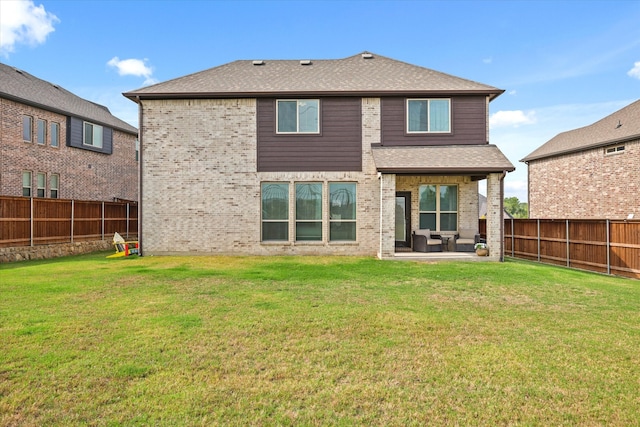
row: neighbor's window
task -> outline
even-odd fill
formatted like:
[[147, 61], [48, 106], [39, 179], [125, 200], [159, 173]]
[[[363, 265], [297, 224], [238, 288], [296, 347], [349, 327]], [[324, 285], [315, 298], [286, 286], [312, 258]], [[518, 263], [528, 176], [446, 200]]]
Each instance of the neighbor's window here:
[[616, 145], [618, 146], [609, 147], [605, 148], [605, 155], [620, 154], [624, 152], [625, 148], [625, 146], [623, 145]]
[[421, 185], [419, 189], [419, 225], [420, 229], [430, 229], [436, 231], [453, 231], [457, 230], [458, 188], [456, 185]]
[[22, 185], [23, 191], [23, 196], [31, 197], [32, 193], [31, 191], [32, 189], [32, 173], [28, 171], [24, 171], [22, 175], [22, 179], [23, 181]]
[[32, 126], [33, 118], [29, 116], [23, 116], [23, 140], [28, 142], [32, 142]]
[[319, 133], [319, 100], [313, 100], [302, 99], [298, 100], [277, 100], [277, 133]]
[[103, 132], [103, 127], [98, 125], [87, 122], [84, 122], [84, 137], [83, 144], [91, 146], [98, 148], [102, 148], [102, 144], [103, 138], [102, 136]]
[[444, 133], [451, 132], [450, 107], [450, 99], [407, 99], [407, 133]]
[[42, 145], [46, 144], [46, 121], [38, 118], [37, 123], [37, 132], [36, 139], [37, 143]]
[[322, 241], [322, 191], [323, 185], [320, 183], [296, 183], [296, 241]]
[[136, 138], [135, 143], [135, 160], [138, 161], [139, 161], [139, 153], [140, 149], [139, 140], [140, 139]]
[[59, 196], [59, 175], [56, 174], [52, 174], [50, 178], [50, 197], [52, 198], [56, 198], [56, 200]]
[[287, 241], [289, 237], [289, 185], [286, 183], [262, 183], [261, 187], [262, 207], [262, 241]]
[[329, 240], [334, 241], [356, 241], [356, 183], [329, 183], [330, 220], [329, 233]]
[[36, 197], [45, 197], [46, 187], [46, 174], [44, 173], [37, 173], [37, 190]]
[[50, 122], [50, 128], [51, 146], [54, 147], [58, 147], [59, 145], [59, 124], [54, 122]]

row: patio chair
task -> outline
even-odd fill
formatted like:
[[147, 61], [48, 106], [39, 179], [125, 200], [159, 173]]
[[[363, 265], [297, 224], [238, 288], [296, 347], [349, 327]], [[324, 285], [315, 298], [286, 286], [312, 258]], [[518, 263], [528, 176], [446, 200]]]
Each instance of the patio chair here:
[[455, 245], [455, 252], [473, 252], [475, 249], [475, 244], [481, 242], [480, 235], [476, 230], [471, 229], [460, 229], [454, 237]]
[[431, 229], [420, 229], [414, 231], [412, 235], [413, 239], [413, 250], [416, 252], [442, 252], [442, 240], [431, 235]]

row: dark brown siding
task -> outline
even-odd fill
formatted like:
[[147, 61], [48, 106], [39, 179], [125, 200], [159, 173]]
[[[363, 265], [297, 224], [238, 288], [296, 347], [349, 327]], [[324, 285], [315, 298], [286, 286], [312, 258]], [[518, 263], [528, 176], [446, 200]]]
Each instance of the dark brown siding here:
[[320, 103], [320, 135], [277, 135], [275, 131], [275, 99], [257, 99], [257, 126], [258, 172], [293, 171], [362, 171], [361, 98], [353, 98], [321, 98]]
[[405, 115], [406, 98], [401, 97], [387, 98], [381, 98], [382, 145], [389, 146], [434, 145], [474, 145], [487, 143], [486, 134], [486, 98], [478, 96], [462, 96], [458, 97], [451, 97], [452, 119], [452, 134], [412, 135], [406, 134]]

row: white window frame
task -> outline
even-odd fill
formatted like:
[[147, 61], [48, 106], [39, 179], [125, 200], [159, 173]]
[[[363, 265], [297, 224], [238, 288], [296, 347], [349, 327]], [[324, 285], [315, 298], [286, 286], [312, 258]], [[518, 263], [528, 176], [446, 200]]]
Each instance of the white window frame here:
[[[55, 199], [59, 198], [59, 194], [60, 176], [59, 174], [51, 174], [50, 177], [50, 198], [54, 198]], [[55, 184], [54, 186], [54, 182], [55, 180]]]
[[38, 145], [46, 145], [47, 133], [47, 124], [46, 120], [42, 119], [37, 119], [36, 122], [36, 141]]
[[[33, 193], [32, 190], [32, 175], [33, 175], [31, 171], [23, 171], [22, 174], [22, 195], [26, 197], [31, 197]], [[25, 177], [28, 173], [28, 186], [25, 186]], [[27, 189], [29, 194], [25, 194], [25, 193], [26, 188]]]
[[47, 197], [46, 196], [46, 183], [47, 179], [46, 177], [46, 173], [38, 172], [36, 175], [36, 197], [41, 198]]
[[625, 150], [625, 144], [621, 144], [619, 145], [612, 146], [604, 148], [604, 152], [605, 156], [624, 154]]
[[[291, 135], [302, 134], [316, 135], [320, 134], [320, 112], [321, 104], [319, 99], [276, 99], [276, 113], [275, 117], [276, 133], [279, 134], [287, 134]], [[281, 102], [296, 102], [296, 131], [291, 132], [279, 131], [279, 107]], [[309, 101], [313, 101], [317, 102], [317, 129], [314, 131], [300, 131], [300, 108], [301, 102], [307, 102]]]
[[[32, 116], [24, 115], [23, 118], [23, 141], [31, 143], [32, 141], [33, 143], [33, 118]], [[29, 122], [28, 128], [24, 125], [26, 125], [25, 121], [28, 120]], [[25, 136], [25, 130], [26, 130], [28, 129], [29, 134]]]
[[[452, 122], [451, 118], [452, 114], [451, 102], [451, 98], [407, 98], [405, 103], [406, 127], [406, 133], [414, 135], [415, 134], [450, 134], [452, 131]], [[434, 131], [430, 129], [431, 125], [430, 115], [431, 111], [430, 103], [433, 101], [448, 101], [448, 130], [442, 131]], [[427, 101], [427, 116], [426, 120], [427, 126], [427, 130], [425, 131], [421, 130], [415, 131], [410, 130], [410, 121], [409, 104], [413, 101]]]
[[[97, 148], [103, 148], [103, 143], [104, 127], [90, 122], [85, 121], [83, 124], [83, 145], [85, 145]], [[86, 142], [86, 126], [92, 126], [92, 139], [91, 143]], [[97, 141], [95, 129], [100, 128], [100, 136]]]
[[60, 143], [60, 124], [56, 122], [50, 122], [50, 145], [53, 147], [58, 148]]

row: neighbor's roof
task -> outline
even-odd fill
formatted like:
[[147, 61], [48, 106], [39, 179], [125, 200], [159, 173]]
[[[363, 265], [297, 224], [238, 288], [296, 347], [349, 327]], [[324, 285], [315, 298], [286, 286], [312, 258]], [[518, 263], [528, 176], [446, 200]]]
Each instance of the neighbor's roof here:
[[441, 95], [467, 93], [489, 95], [494, 98], [505, 91], [497, 88], [370, 53], [365, 52], [347, 58], [334, 60], [240, 60], [158, 84], [125, 93], [123, 94], [132, 100], [150, 98], [160, 99], [166, 98], [245, 97], [267, 96], [275, 94], [316, 95], [365, 95], [400, 94], [404, 95], [421, 94], [436, 94]]
[[137, 135], [138, 131], [135, 127], [112, 115], [107, 107], [92, 102], [79, 97], [59, 86], [36, 77], [22, 70], [0, 63], [0, 97], [9, 99], [29, 105], [69, 116], [75, 116], [99, 124], [114, 128], [124, 132]]
[[446, 146], [374, 147], [372, 150], [375, 164], [378, 171], [383, 172], [401, 174], [460, 174], [481, 175], [516, 170], [513, 165], [494, 144], [483, 144], [481, 145], [460, 145]]
[[525, 162], [546, 158], [624, 142], [635, 139], [640, 139], [640, 100], [639, 100], [588, 126], [561, 133], [557, 135], [520, 161]]

